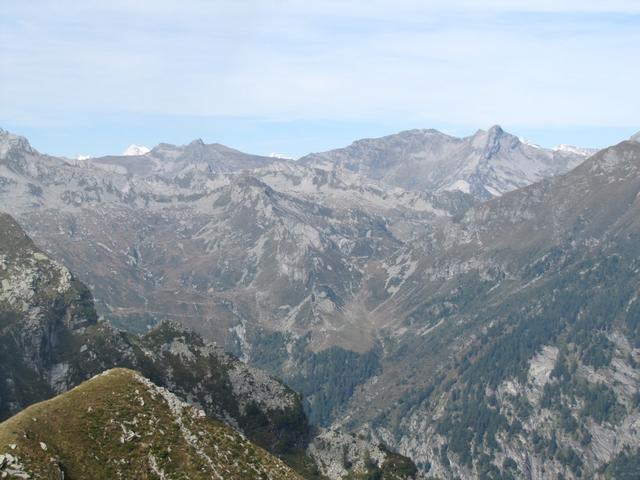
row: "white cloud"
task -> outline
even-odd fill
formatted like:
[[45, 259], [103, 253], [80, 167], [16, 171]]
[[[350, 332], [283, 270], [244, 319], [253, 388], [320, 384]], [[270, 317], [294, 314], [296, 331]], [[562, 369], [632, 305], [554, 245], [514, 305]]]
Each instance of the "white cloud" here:
[[116, 112], [135, 112], [174, 115], [257, 116], [275, 119], [329, 119], [362, 121], [377, 118], [404, 118], [425, 125], [436, 122], [479, 125], [496, 123], [540, 125], [628, 125], [637, 122], [640, 96], [634, 94], [640, 81], [636, 47], [640, 44], [640, 21], [631, 15], [640, 13], [640, 1], [528, 1], [486, 0], [338, 2], [268, 1], [239, 2], [163, 1], [116, 2], [3, 2], [7, 20], [0, 20], [0, 118], [22, 118], [25, 122], [60, 121], [67, 115], [97, 115]]

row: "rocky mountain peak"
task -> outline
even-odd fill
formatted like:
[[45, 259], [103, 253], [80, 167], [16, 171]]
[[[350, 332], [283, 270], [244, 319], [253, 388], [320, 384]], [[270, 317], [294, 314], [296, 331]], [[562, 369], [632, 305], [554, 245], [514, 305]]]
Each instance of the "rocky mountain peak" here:
[[630, 141], [634, 141], [640, 143], [640, 131], [638, 132], [632, 136], [631, 135]]
[[32, 154], [37, 153], [31, 146], [25, 137], [13, 134], [0, 128], [0, 158], [6, 158], [12, 154]]
[[354, 172], [373, 181], [408, 190], [415, 190], [432, 192], [459, 191], [469, 194], [481, 201], [491, 198], [551, 176], [567, 172], [583, 161], [588, 155], [576, 152], [558, 152], [532, 145], [505, 131], [497, 124], [486, 130], [480, 130], [470, 136], [461, 138], [450, 136], [434, 130], [410, 130], [381, 138], [360, 140], [345, 148], [308, 155], [300, 160], [302, 164], [326, 170], [341, 168]]
[[484, 149], [484, 158], [488, 160], [500, 151], [501, 145], [502, 140], [505, 134], [504, 130], [498, 125], [493, 125], [487, 132], [486, 141], [486, 145]]
[[472, 136], [472, 138], [484, 139], [488, 137], [499, 137], [504, 134], [508, 134], [500, 125], [496, 124], [487, 129], [478, 129]]
[[495, 157], [502, 149], [511, 150], [521, 144], [520, 140], [515, 136], [507, 132], [499, 125], [495, 125], [486, 130], [478, 130], [471, 138], [471, 144], [476, 148], [482, 151], [482, 158], [487, 161]]
[[491, 135], [500, 136], [504, 134], [505, 132], [501, 126], [497, 124], [489, 128], [488, 133]]

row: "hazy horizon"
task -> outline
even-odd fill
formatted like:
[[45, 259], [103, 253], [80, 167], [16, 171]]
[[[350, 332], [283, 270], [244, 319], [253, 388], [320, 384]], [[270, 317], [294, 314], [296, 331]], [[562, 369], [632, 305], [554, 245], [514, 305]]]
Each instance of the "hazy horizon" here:
[[640, 79], [640, 67], [636, 59], [640, 36], [640, 5], [633, 1], [602, 2], [469, 0], [418, 2], [325, 2], [315, 5], [296, 1], [208, 2], [189, 0], [178, 3], [166, 1], [116, 2], [2, 2], [4, 14], [0, 20], [0, 127], [26, 136], [38, 150], [61, 156], [118, 154], [131, 143], [152, 146], [162, 141], [181, 145], [197, 138], [258, 154], [281, 153], [292, 157], [343, 146], [359, 138], [377, 137], [412, 128], [434, 128], [458, 137], [494, 125], [548, 148], [561, 143], [600, 148], [618, 142], [640, 129], [635, 112], [640, 111], [640, 97], [634, 94]]

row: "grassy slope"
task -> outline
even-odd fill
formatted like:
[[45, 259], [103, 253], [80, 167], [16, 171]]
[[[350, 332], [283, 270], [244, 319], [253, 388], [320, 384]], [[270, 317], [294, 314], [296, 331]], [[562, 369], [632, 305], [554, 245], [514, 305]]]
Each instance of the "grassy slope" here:
[[[173, 409], [159, 390], [131, 370], [113, 369], [84, 383], [70, 391], [53, 399], [33, 405], [0, 425], [0, 453], [10, 453], [18, 457], [28, 471], [37, 478], [58, 478], [59, 469], [63, 470], [67, 479], [157, 478], [196, 479], [222, 478], [227, 479], [296, 479], [300, 477], [280, 461], [219, 422], [200, 416], [197, 411], [180, 403]], [[139, 435], [129, 441], [124, 439], [130, 430]], [[9, 448], [9, 444], [18, 444], [14, 451]], [[46, 451], [42, 449], [40, 441], [47, 445]]]

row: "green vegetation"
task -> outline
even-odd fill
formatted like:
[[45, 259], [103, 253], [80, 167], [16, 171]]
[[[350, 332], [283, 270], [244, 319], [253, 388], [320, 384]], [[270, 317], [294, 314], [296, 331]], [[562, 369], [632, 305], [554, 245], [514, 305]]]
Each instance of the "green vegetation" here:
[[[198, 479], [220, 478], [231, 479], [298, 479], [298, 475], [279, 460], [246, 440], [242, 436], [218, 422], [202, 416], [194, 409], [178, 402], [171, 394], [162, 393], [155, 386], [144, 382], [134, 371], [115, 369], [99, 376], [58, 397], [32, 406], [0, 425], [0, 449], [17, 457], [34, 478], [57, 478], [62, 471], [66, 478], [110, 479], [115, 478], [153, 478]], [[13, 449], [9, 448], [10, 443], [17, 446]]]
[[581, 417], [590, 417], [598, 423], [608, 422], [612, 424], [618, 423], [625, 413], [624, 406], [618, 402], [615, 394], [609, 387], [602, 383], [596, 384], [574, 377], [571, 372], [575, 369], [575, 364], [571, 367], [567, 367], [564, 356], [560, 355], [551, 376], [562, 381], [552, 382], [545, 385], [540, 407], [559, 410], [561, 425], [568, 433], [575, 433], [578, 427], [578, 423], [566, 404], [576, 404], [577, 400], [582, 400], [583, 406], [578, 412]]
[[636, 448], [635, 450], [627, 448], [619, 454], [618, 454], [614, 460], [604, 467], [601, 471], [606, 479], [617, 480], [637, 480], [640, 469], [640, 449]]
[[[416, 312], [424, 312], [425, 318], [411, 320], [426, 325], [434, 325], [443, 319], [449, 323], [421, 341], [431, 349], [422, 348], [425, 356], [441, 355], [440, 374], [436, 372], [430, 383], [403, 398], [399, 411], [410, 412], [419, 405], [427, 409], [447, 398], [444, 415], [436, 420], [436, 431], [447, 439], [447, 446], [437, 453], [438, 462], [446, 467], [450, 460], [476, 469], [480, 478], [509, 478], [508, 473], [518, 477], [517, 464], [497, 466], [490, 459], [492, 450], [498, 448], [495, 438], [498, 431], [529, 436], [533, 450], [544, 458], [553, 458], [565, 465], [576, 475], [583, 474], [585, 468], [578, 452], [558, 445], [555, 437], [546, 439], [535, 432], [525, 433], [521, 424], [534, 412], [534, 407], [521, 394], [509, 398], [509, 408], [497, 401], [493, 393], [505, 380], [512, 379], [526, 385], [531, 360], [546, 345], [557, 345], [560, 351], [550, 382], [545, 386], [540, 406], [552, 410], [557, 415], [559, 428], [576, 439], [586, 449], [592, 441], [588, 428], [589, 419], [609, 427], [617, 425], [628, 412], [611, 387], [603, 383], [588, 382], [576, 372], [580, 363], [597, 370], [609, 367], [617, 348], [609, 338], [614, 328], [626, 332], [630, 341], [640, 345], [640, 303], [634, 300], [637, 291], [638, 243], [630, 245], [607, 245], [615, 252], [625, 252], [625, 256], [608, 254], [605, 249], [586, 252], [563, 246], [552, 248], [547, 256], [537, 252], [544, 261], [531, 263], [531, 268], [525, 268], [521, 279], [532, 282], [526, 289], [518, 289], [494, 302], [486, 300], [487, 280], [467, 271], [450, 294], [439, 293], [428, 299]], [[416, 340], [407, 339], [391, 352], [398, 355], [397, 361], [406, 361]], [[458, 338], [472, 339], [452, 358], [447, 347], [457, 333]], [[506, 413], [515, 414], [515, 419], [506, 420]], [[627, 362], [633, 367], [635, 362], [631, 356]], [[464, 323], [448, 319], [465, 318]], [[543, 273], [542, 280], [532, 281]], [[440, 303], [447, 308], [436, 308]]]
[[[96, 316], [88, 289], [71, 278], [71, 289], [62, 294], [56, 292], [60, 274], [49, 261], [42, 261], [41, 269], [51, 268], [50, 275], [39, 279], [34, 300], [39, 306], [38, 328], [31, 327], [26, 336], [24, 314], [5, 307], [1, 309], [0, 363], [4, 373], [0, 381], [0, 418], [7, 418], [18, 410], [31, 404], [55, 396], [48, 377], [40, 374], [55, 365], [65, 365], [64, 376], [60, 378], [68, 388], [109, 368], [117, 367], [134, 368], [158, 384], [169, 387], [184, 398], [191, 398], [203, 405], [211, 417], [232, 416], [251, 440], [270, 451], [299, 464], [309, 463], [304, 450], [311, 431], [300, 398], [290, 390], [284, 389], [293, 400], [281, 409], [265, 410], [250, 404], [241, 412], [228, 372], [238, 361], [205, 343], [201, 337], [169, 324], [161, 324], [142, 337], [118, 331], [103, 323], [96, 323]], [[83, 326], [82, 330], [74, 329], [76, 325]], [[172, 344], [178, 350], [172, 351]]]
[[[258, 367], [275, 375], [281, 372], [281, 367], [288, 357], [287, 348], [287, 343], [288, 339], [285, 333], [269, 331], [262, 329], [251, 329], [248, 333], [250, 342], [252, 346], [252, 362]], [[240, 353], [239, 345], [228, 345], [227, 350], [236, 354]]]
[[304, 358], [300, 360], [300, 366], [295, 375], [283, 378], [295, 390], [300, 391], [305, 398], [305, 405], [311, 422], [323, 426], [328, 425], [333, 418], [334, 413], [350, 399], [356, 387], [378, 372], [380, 367], [378, 352], [374, 350], [361, 354], [345, 350], [337, 346], [317, 353], [307, 352]]
[[609, 341], [605, 335], [601, 334], [597, 334], [590, 339], [586, 341], [587, 345], [585, 347], [582, 354], [582, 362], [595, 368], [600, 368], [608, 366], [610, 363], [613, 355], [614, 345]]
[[[616, 317], [633, 296], [633, 282], [637, 261], [624, 262], [617, 256], [609, 257], [603, 254], [595, 258], [579, 259], [566, 258], [565, 263], [574, 260], [575, 264], [558, 271], [539, 287], [531, 288], [511, 298], [481, 315], [504, 320], [488, 330], [467, 355], [476, 359], [463, 374], [465, 381], [482, 382], [494, 387], [506, 378], [513, 377], [524, 383], [530, 360], [542, 346], [559, 339], [575, 345], [583, 352], [582, 356], [585, 363], [598, 367], [607, 365], [611, 357], [612, 345], [602, 333], [612, 328], [611, 319]], [[581, 281], [576, 284], [577, 276]]]
[[291, 339], [281, 332], [271, 332], [259, 329], [249, 332], [252, 349], [252, 364], [281, 379], [294, 390], [300, 392], [305, 400], [305, 410], [312, 424], [326, 426], [330, 424], [336, 412], [349, 400], [357, 386], [363, 383], [380, 370], [379, 352], [375, 349], [362, 353], [353, 352], [338, 347], [334, 347], [318, 352], [313, 352], [308, 346], [309, 337], [300, 338], [292, 343], [291, 360], [299, 367], [293, 372], [281, 369], [288, 357], [287, 344]]
[[507, 419], [493, 406], [486, 401], [483, 387], [466, 385], [460, 394], [452, 395], [452, 400], [447, 405], [446, 415], [437, 423], [437, 431], [449, 439], [448, 449], [457, 454], [460, 463], [471, 467], [472, 461], [472, 446], [481, 447], [489, 451], [497, 447], [495, 436], [499, 429], [504, 429], [508, 427]]
[[380, 468], [383, 480], [400, 480], [414, 477], [418, 472], [417, 468], [413, 461], [406, 457], [398, 454], [387, 449], [385, 449], [387, 454], [387, 459]]
[[342, 480], [403, 480], [414, 477], [417, 473], [417, 469], [414, 463], [406, 457], [387, 451], [387, 460], [380, 466], [369, 458], [365, 458], [365, 466], [364, 470], [358, 469], [351, 470], [349, 474]]
[[581, 470], [583, 463], [578, 455], [572, 448], [568, 447], [563, 447], [557, 451], [556, 456], [559, 462], [566, 466], [570, 468], [573, 473], [577, 476], [581, 476]]

